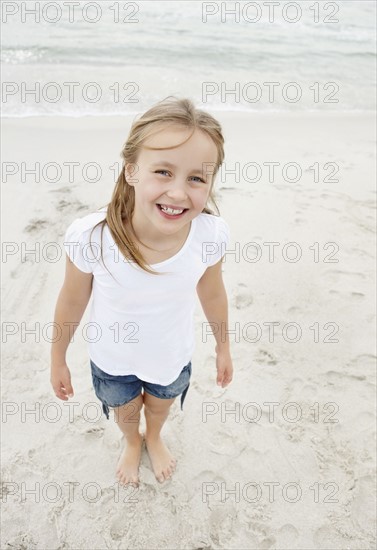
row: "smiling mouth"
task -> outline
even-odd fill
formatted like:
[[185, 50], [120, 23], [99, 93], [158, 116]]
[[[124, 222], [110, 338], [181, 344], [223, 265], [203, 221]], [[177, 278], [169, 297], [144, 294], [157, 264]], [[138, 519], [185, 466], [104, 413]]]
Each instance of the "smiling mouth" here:
[[[162, 209], [161, 205], [160, 204], [156, 204], [156, 205], [161, 213], [164, 217], [174, 219], [178, 218], [184, 215], [186, 211], [190, 210], [188, 209], [183, 209], [182, 212], [181, 212], [177, 214], [170, 213]], [[177, 210], [181, 210], [179, 209], [177, 208]]]

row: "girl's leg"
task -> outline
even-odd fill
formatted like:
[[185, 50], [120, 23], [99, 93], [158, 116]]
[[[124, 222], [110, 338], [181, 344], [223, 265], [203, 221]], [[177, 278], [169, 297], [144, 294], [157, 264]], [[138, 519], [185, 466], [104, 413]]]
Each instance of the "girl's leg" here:
[[163, 399], [157, 398], [144, 391], [144, 411], [146, 422], [146, 427], [145, 440], [148, 453], [150, 457], [156, 478], [160, 483], [171, 477], [176, 465], [176, 461], [160, 437], [161, 430], [169, 414], [169, 409], [176, 398], [168, 399]]
[[143, 405], [143, 397], [140, 393], [137, 397], [123, 406], [114, 408], [114, 419], [124, 436], [125, 442], [124, 448], [118, 462], [116, 472], [120, 483], [133, 483], [138, 485], [139, 481], [138, 472], [140, 460], [143, 437], [139, 432], [140, 415], [140, 411]]

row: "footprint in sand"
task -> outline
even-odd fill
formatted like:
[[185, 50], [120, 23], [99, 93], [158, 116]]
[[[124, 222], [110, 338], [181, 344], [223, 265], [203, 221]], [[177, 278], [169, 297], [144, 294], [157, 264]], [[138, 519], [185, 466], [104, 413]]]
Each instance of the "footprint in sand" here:
[[373, 354], [361, 354], [354, 357], [351, 361], [351, 363], [361, 367], [364, 366], [368, 366], [372, 368], [375, 368], [377, 360], [377, 357]]
[[296, 306], [292, 306], [286, 311], [291, 315], [295, 315], [302, 314], [303, 312], [302, 308]]
[[235, 294], [233, 300], [234, 300], [234, 304], [237, 309], [243, 309], [253, 304], [253, 298], [249, 290], [248, 289], [247, 285], [240, 283], [235, 291]]
[[[227, 456], [238, 457], [240, 453], [240, 448], [236, 440], [235, 436], [224, 431], [213, 432], [210, 440], [208, 444], [209, 448], [213, 453], [218, 454], [222, 456]], [[234, 419], [234, 415], [232, 418]]]
[[269, 352], [265, 350], [259, 348], [257, 356], [255, 358], [256, 362], [264, 364], [273, 365], [277, 364], [277, 359]]
[[359, 302], [364, 300], [366, 295], [360, 292], [342, 292], [338, 290], [333, 289], [329, 289], [329, 294], [333, 295], [337, 295], [337, 297], [341, 297], [348, 301], [350, 299], [354, 301], [355, 302]]
[[20, 533], [22, 534], [19, 534], [13, 538], [8, 540], [6, 544], [6, 547], [10, 549], [27, 549], [25, 548], [32, 549], [37, 548], [37, 543], [30, 534], [24, 533]]
[[66, 186], [61, 188], [51, 190], [48, 192], [53, 193], [71, 193], [72, 191], [73, 190], [69, 187]]
[[366, 278], [365, 274], [360, 272], [354, 272], [344, 271], [336, 269], [331, 269], [333, 270], [328, 270], [324, 272], [323, 277], [331, 282], [335, 283], [339, 282], [341, 278], [349, 280], [354, 283], [358, 282], [362, 279]]
[[301, 388], [300, 389], [298, 394], [300, 398], [300, 399], [308, 401], [312, 399], [318, 399], [318, 387], [317, 387], [313, 385], [307, 384]]
[[98, 427], [95, 426], [86, 430], [85, 431], [85, 435], [92, 435], [100, 437], [102, 437], [104, 432], [104, 427]]
[[339, 371], [330, 370], [325, 373], [325, 378], [328, 383], [334, 384], [336, 385], [346, 381], [347, 379], [351, 381], [352, 382], [359, 381], [363, 381], [366, 379], [365, 375], [361, 374], [359, 375], [355, 375], [349, 374]]
[[79, 211], [87, 208], [86, 206], [79, 201], [75, 200], [76, 201], [68, 201], [64, 199], [61, 199], [56, 206], [59, 211]]
[[313, 541], [314, 547], [320, 550], [327, 550], [330, 548], [349, 548], [349, 539], [346, 534], [344, 539], [339, 533], [338, 529], [334, 526], [326, 525], [319, 528], [314, 532], [313, 537]]
[[29, 221], [29, 223], [24, 229], [25, 232], [33, 234], [39, 231], [51, 223], [49, 220], [43, 219], [34, 218]]
[[204, 470], [198, 474], [192, 479], [192, 483], [189, 484], [193, 487], [200, 488], [206, 483], [209, 484], [214, 484], [220, 488], [220, 484], [226, 482], [224, 478], [218, 475], [212, 470]]
[[[129, 528], [129, 521], [126, 521], [132, 519], [133, 515], [129, 511], [128, 514], [124, 512], [113, 518], [110, 526], [110, 535], [112, 540], [117, 541], [121, 540], [126, 534]], [[129, 491], [130, 499], [135, 498], [137, 496], [132, 497], [132, 491]], [[127, 502], [126, 497], [127, 496], [123, 496], [123, 502]], [[132, 506], [132, 499], [129, 507], [131, 510]]]
[[299, 537], [299, 531], [291, 524], [286, 524], [276, 531], [276, 548], [297, 548], [296, 542], [297, 544]]
[[375, 522], [374, 514], [375, 506], [375, 490], [373, 490], [375, 483], [374, 475], [365, 475], [356, 479], [353, 491], [353, 499], [351, 505], [351, 516], [355, 522], [366, 535], [369, 532], [370, 539], [374, 536], [373, 529]]
[[196, 380], [192, 380], [190, 384], [190, 388], [196, 392], [202, 395], [208, 392], [205, 390]]
[[92, 438], [100, 438], [104, 436], [105, 430], [104, 426], [100, 425], [89, 417], [89, 412], [87, 418], [79, 414], [77, 416], [76, 414], [74, 423], [71, 423], [72, 428], [75, 432], [79, 432], [80, 434], [88, 436]]
[[213, 506], [208, 519], [211, 540], [218, 546], [226, 548], [226, 542], [233, 531], [235, 522], [237, 517], [237, 511], [235, 503], [229, 502], [222, 502], [220, 506]]

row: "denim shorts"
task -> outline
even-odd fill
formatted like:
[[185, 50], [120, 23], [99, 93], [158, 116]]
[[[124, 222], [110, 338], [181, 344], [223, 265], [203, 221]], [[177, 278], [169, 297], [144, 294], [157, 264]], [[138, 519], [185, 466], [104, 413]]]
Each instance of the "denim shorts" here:
[[170, 384], [166, 386], [146, 382], [140, 379], [135, 375], [111, 375], [99, 369], [92, 360], [90, 360], [91, 370], [94, 390], [97, 397], [102, 403], [102, 408], [108, 420], [109, 418], [109, 407], [118, 407], [123, 405], [134, 399], [141, 393], [143, 387], [145, 392], [161, 399], [170, 399], [176, 397], [181, 394], [181, 410], [183, 410], [183, 403], [190, 385], [190, 380], [192, 369], [191, 361], [183, 368], [177, 379]]

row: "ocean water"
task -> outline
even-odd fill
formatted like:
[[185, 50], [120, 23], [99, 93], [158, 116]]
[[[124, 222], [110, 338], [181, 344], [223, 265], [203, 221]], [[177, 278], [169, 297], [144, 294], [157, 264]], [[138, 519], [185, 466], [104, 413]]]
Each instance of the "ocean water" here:
[[74, 10], [71, 2], [28, 1], [2, 2], [2, 117], [17, 117], [48, 115], [73, 116], [96, 115], [116, 115], [140, 112], [167, 96], [189, 97], [201, 106], [217, 110], [256, 111], [376, 111], [376, 2], [372, 0], [339, 0], [335, 2], [305, 0], [278, 2], [272, 17], [270, 2], [203, 2], [199, 1], [77, 2]]

